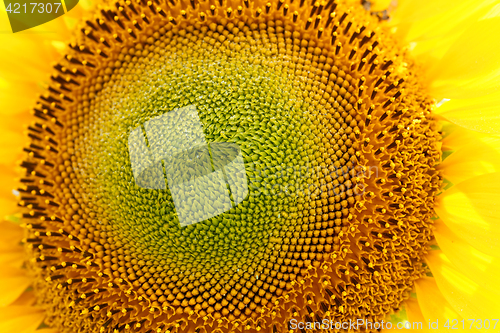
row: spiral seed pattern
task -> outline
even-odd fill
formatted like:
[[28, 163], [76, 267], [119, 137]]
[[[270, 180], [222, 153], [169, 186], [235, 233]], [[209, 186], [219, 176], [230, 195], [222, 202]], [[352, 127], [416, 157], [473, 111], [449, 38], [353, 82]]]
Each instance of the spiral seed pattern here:
[[[377, 22], [356, 3], [336, 1], [310, 3], [284, 0], [265, 3], [249, 1], [163, 1], [107, 3], [81, 26], [81, 33], [69, 45], [70, 51], [56, 67], [49, 87], [32, 111], [36, 120], [28, 129], [31, 140], [23, 166], [26, 171], [19, 189], [26, 230], [26, 245], [40, 305], [47, 309], [47, 323], [65, 332], [224, 332], [247, 331], [287, 332], [289, 319], [343, 321], [360, 318], [378, 322], [398, 308], [412, 290], [413, 281], [427, 272], [422, 260], [430, 242], [434, 199], [442, 184], [435, 166], [440, 160], [439, 129], [430, 112], [432, 104], [419, 85], [415, 67]], [[156, 161], [164, 157], [154, 147], [154, 140], [165, 140], [173, 133], [160, 126], [148, 131], [151, 120], [188, 108], [195, 108], [213, 159], [216, 144], [230, 143], [239, 149], [244, 162], [245, 195], [236, 206], [236, 192], [216, 191], [212, 183], [205, 184], [204, 191], [185, 191], [183, 201], [189, 202], [193, 220], [213, 211], [202, 198], [215, 192], [217, 197], [230, 196], [233, 204], [222, 213], [193, 224], [183, 225], [173, 198], [172, 179], [194, 179], [197, 171], [188, 167], [172, 170], [173, 178], [165, 177], [172, 166], [166, 159], [159, 164], [160, 178], [150, 180], [154, 173], [145, 173], [146, 180], [157, 188], [139, 187], [132, 165], [137, 162], [131, 154], [130, 134], [138, 128]], [[204, 173], [212, 173], [224, 166], [216, 161]], [[234, 159], [235, 151], [221, 151], [225, 159]], [[189, 124], [179, 122], [189, 133]], [[170, 186], [160, 188], [163, 180]]]

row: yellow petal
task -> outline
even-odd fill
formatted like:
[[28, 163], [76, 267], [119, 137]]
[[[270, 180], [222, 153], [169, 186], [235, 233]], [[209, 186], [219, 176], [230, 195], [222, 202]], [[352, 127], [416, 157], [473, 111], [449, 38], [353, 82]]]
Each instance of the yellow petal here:
[[468, 80], [460, 80], [456, 79], [442, 80], [441, 82], [433, 84], [432, 89], [429, 90], [432, 96], [438, 100], [445, 98], [450, 99], [471, 99], [483, 97], [487, 95], [495, 93], [498, 91], [498, 87], [500, 83], [500, 70], [494, 70], [488, 74]]
[[430, 251], [426, 257], [426, 261], [429, 266], [437, 284], [443, 296], [448, 302], [455, 312], [457, 312], [461, 317], [466, 319], [473, 318], [485, 319], [486, 318], [496, 318], [500, 312], [499, 294], [486, 289], [479, 284], [474, 282], [459, 272], [440, 250]]
[[456, 185], [439, 196], [436, 205], [435, 209], [438, 215], [449, 228], [457, 235], [479, 250], [492, 256], [498, 256], [500, 252], [500, 245], [498, 241], [500, 237], [500, 173], [496, 172], [489, 174], [472, 178]]
[[23, 247], [19, 244], [0, 243], [0, 267], [11, 267], [20, 268], [24, 264], [25, 260], [25, 253]]
[[477, 138], [473, 140], [447, 157], [438, 167], [444, 177], [445, 178], [455, 184], [459, 183], [470, 178], [494, 172], [500, 172], [500, 138], [495, 137]]
[[25, 255], [21, 247], [20, 251], [19, 249], [8, 250], [4, 251], [5, 250], [0, 249], [0, 267], [11, 267], [20, 268], [23, 264], [25, 259]]
[[449, 134], [442, 139], [443, 147], [444, 150], [457, 150], [470, 143], [471, 141], [488, 137], [492, 137], [491, 135], [477, 132], [469, 130], [454, 124], [446, 124], [447, 126], [445, 129], [446, 133]]
[[500, 285], [500, 258], [489, 256], [479, 251], [452, 233], [450, 229], [442, 222], [438, 220], [435, 224], [434, 234], [440, 248], [454, 266], [463, 274], [473, 281], [481, 285], [485, 288], [497, 292]]
[[[1, 114], [10, 116], [21, 113], [29, 114], [29, 110], [35, 105], [36, 98], [39, 96], [40, 88], [35, 82], [37, 81], [29, 82], [17, 82], [11, 81], [7, 87], [0, 89], [0, 96]], [[14, 120], [9, 118], [9, 122]], [[26, 124], [27, 122], [22, 123]]]
[[[500, 60], [497, 53], [500, 49], [497, 43], [492, 43], [490, 39], [484, 37], [494, 35], [500, 32], [500, 18], [496, 17], [488, 19], [482, 20], [476, 22], [459, 37], [440, 61], [436, 67], [434, 72], [437, 80], [444, 79], [467, 79], [488, 73], [500, 67]], [[484, 36], [479, 39], [478, 36]]]
[[[423, 316], [419, 305], [416, 299], [410, 299], [405, 301], [405, 307], [408, 319], [414, 326], [416, 332], [434, 332], [428, 328], [428, 323]], [[422, 326], [419, 326], [419, 323], [422, 323]], [[403, 331], [406, 332], [408, 331]]]
[[0, 137], [0, 153], [2, 157], [2, 164], [7, 165], [13, 165], [17, 158], [23, 156], [22, 151], [22, 147], [23, 143], [27, 141], [25, 135], [21, 132], [16, 132], [8, 130], [4, 128]]
[[33, 290], [28, 290], [30, 291], [26, 291], [11, 304], [10, 306], [31, 306], [35, 303], [36, 299], [36, 297]]
[[[411, 26], [404, 39], [409, 42], [415, 41], [419, 42], [433, 40], [437, 42], [449, 39], [452, 41], [456, 40], [458, 36], [472, 24], [487, 13], [491, 8], [495, 0], [482, 1], [478, 3], [477, 0], [455, 1], [454, 3], [447, 1], [438, 0], [434, 2], [425, 2], [408, 1], [414, 3], [408, 5], [419, 8], [411, 8], [410, 18], [407, 16], [400, 19], [406, 23], [411, 19]], [[397, 5], [394, 16], [400, 16], [399, 9]], [[437, 45], [442, 47], [449, 48], [451, 44]], [[395, 20], [388, 23], [393, 25], [399, 21]], [[432, 8], [425, 9], [428, 6]]]
[[17, 204], [17, 200], [15, 196], [12, 191], [18, 187], [20, 183], [16, 179], [20, 175], [15, 172], [13, 167], [9, 168], [6, 166], [0, 166], [0, 184], [2, 184], [0, 191], [0, 199], [9, 201], [8, 205], [10, 209], [10, 211], [2, 209], [0, 205], [0, 212], [3, 216], [14, 213], [13, 208], [13, 204], [14, 206]]
[[438, 319], [442, 322], [447, 319], [457, 318], [457, 319], [461, 318], [449, 305], [447, 301], [445, 300], [438, 287], [434, 278], [428, 277], [423, 277], [415, 282], [417, 296], [417, 300], [423, 315], [426, 319], [434, 321]]
[[23, 235], [23, 230], [17, 225], [8, 221], [0, 221], [0, 267], [4, 267], [5, 270], [9, 266], [16, 268], [20, 268], [24, 262], [25, 255], [23, 248], [20, 243]]
[[1, 189], [0, 194], [1, 192], [0, 199], [0, 217], [4, 217], [11, 214], [16, 212], [17, 208], [18, 208], [16, 202], [11, 198], [6, 199], [3, 195], [7, 195], [8, 191], [5, 191], [5, 189]]
[[397, 6], [392, 14], [392, 23], [394, 26], [403, 22], [405, 23], [418, 21], [427, 19], [431, 17], [437, 17], [443, 13], [452, 9], [457, 6], [457, 1], [447, 0], [425, 1], [419, 1], [406, 0], [402, 1], [399, 1]]
[[[479, 2], [475, 0], [461, 0], [453, 2], [442, 0], [421, 2], [411, 1], [399, 1], [395, 11], [391, 15], [391, 19], [388, 23], [390, 26], [395, 25], [396, 31], [396, 38], [410, 45], [412, 55], [418, 58], [419, 62], [426, 65], [429, 68], [444, 56], [460, 35], [467, 30], [480, 18], [490, 11], [496, 0], [488, 0]], [[442, 98], [447, 96], [435, 95]]]
[[17, 333], [34, 333], [37, 328], [41, 323], [45, 315], [42, 310], [31, 306], [8, 306], [0, 308], [0, 332]]
[[473, 131], [495, 134], [500, 133], [500, 93], [490, 94], [490, 95], [467, 99], [457, 99], [451, 100], [443, 104], [439, 107], [435, 109], [435, 112], [449, 121], [457, 125]]
[[463, 318], [453, 309], [441, 293], [434, 278], [429, 277], [425, 277], [416, 281], [415, 285], [418, 303], [428, 325], [435, 328], [434, 330], [440, 332], [448, 332], [448, 330], [453, 330], [453, 332], [479, 332], [474, 327], [470, 328], [470, 324], [466, 321], [462, 322]]
[[0, 244], [9, 244], [9, 246], [15, 244], [19, 244], [23, 236], [23, 230], [20, 226], [13, 223], [9, 221], [4, 220], [0, 220]]
[[20, 269], [12, 267], [3, 267], [0, 273], [0, 307], [9, 305], [17, 299], [30, 285], [32, 281], [28, 276], [26, 269]]
[[[54, 41], [66, 42], [71, 35], [64, 22], [65, 17], [76, 15], [81, 17], [82, 11], [78, 6], [62, 18], [57, 19], [25, 31], [14, 34], [6, 33], [1, 34], [0, 55], [2, 65], [0, 69], [0, 78], [4, 79], [0, 87], [0, 113], [10, 115], [28, 110], [33, 107], [36, 95], [41, 92], [40, 83], [48, 81], [52, 69], [52, 63], [62, 57], [61, 50], [53, 46]], [[11, 31], [6, 15], [0, 19], [0, 31]]]
[[[490, 54], [489, 60], [484, 57], [481, 48], [495, 47], [493, 42], [488, 45], [487, 38], [476, 38], [476, 34], [482, 30], [481, 25], [485, 18], [492, 19], [498, 18], [499, 11], [496, 0], [488, 0], [484, 1], [468, 0], [451, 1], [447, 0], [427, 1], [422, 2], [408, 0], [398, 2], [396, 9], [391, 15], [391, 20], [387, 23], [395, 29], [395, 38], [409, 45], [412, 55], [418, 57], [419, 62], [425, 65], [424, 70], [434, 69], [422, 76], [423, 80], [430, 79], [428, 84], [431, 88], [432, 96], [439, 100], [443, 98], [470, 98], [480, 96], [497, 91], [500, 82], [499, 71], [495, 69], [495, 57]], [[473, 35], [473, 39], [468, 38]]]

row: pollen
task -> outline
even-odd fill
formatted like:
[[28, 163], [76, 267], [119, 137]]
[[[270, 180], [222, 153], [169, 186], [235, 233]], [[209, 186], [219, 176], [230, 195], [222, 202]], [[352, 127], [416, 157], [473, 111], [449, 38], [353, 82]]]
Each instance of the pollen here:
[[[157, 0], [153, 1], [122, 1], [101, 5], [91, 18], [81, 23], [81, 33], [70, 42], [66, 56], [55, 66], [46, 94], [41, 95], [33, 110], [34, 122], [27, 128], [30, 140], [22, 166], [26, 170], [19, 189], [26, 235], [26, 250], [33, 259], [26, 264], [35, 278], [34, 288], [40, 305], [47, 311], [46, 324], [64, 332], [244, 332], [287, 332], [289, 320], [342, 322], [361, 318], [374, 322], [383, 320], [409, 297], [415, 280], [427, 273], [422, 258], [430, 246], [434, 199], [441, 188], [441, 177], [435, 167], [441, 161], [439, 128], [431, 112], [433, 102], [419, 83], [418, 70], [399, 45], [358, 2], [328, 1], [195, 1]], [[182, 225], [169, 178], [167, 188], [140, 186], [134, 174], [129, 144], [130, 133], [138, 127], [142, 134], [152, 119], [188, 107], [195, 107], [207, 144], [226, 143], [237, 145], [244, 163], [245, 197], [219, 214], [203, 219], [204, 214], [214, 210], [199, 198], [216, 193], [212, 187], [186, 193], [181, 202], [189, 202], [197, 223]], [[159, 129], [154, 135], [166, 141], [171, 132]], [[176, 176], [190, 178], [193, 170], [184, 168]], [[159, 171], [164, 176], [170, 166], [163, 158]], [[145, 142], [153, 150], [151, 136]]]

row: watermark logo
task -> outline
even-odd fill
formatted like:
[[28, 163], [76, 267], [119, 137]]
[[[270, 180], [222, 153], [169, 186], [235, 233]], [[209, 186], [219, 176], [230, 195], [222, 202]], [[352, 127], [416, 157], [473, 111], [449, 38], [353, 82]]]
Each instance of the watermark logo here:
[[13, 33], [29, 29], [53, 20], [63, 15], [72, 9], [77, 5], [79, 0], [4, 0], [5, 7]]
[[[136, 185], [145, 189], [169, 189], [181, 227], [206, 220], [234, 208], [246, 198], [263, 196], [303, 198], [308, 199], [335, 197], [340, 195], [344, 198], [361, 196], [365, 191], [365, 185], [356, 181], [363, 178], [378, 177], [378, 167], [319, 165], [291, 165], [284, 163], [269, 166], [267, 161], [254, 160], [242, 156], [242, 151], [237, 144], [228, 142], [207, 143], [200, 119], [195, 106], [191, 105], [171, 111], [149, 120], [129, 133], [128, 141], [129, 155], [134, 178]], [[322, 178], [324, 181], [314, 181]]]
[[185, 226], [205, 220], [225, 212], [241, 203], [248, 196], [248, 188], [244, 162], [239, 145], [232, 143], [207, 143], [204, 134], [202, 125], [195, 106], [186, 106], [172, 111], [152, 119], [131, 131], [128, 138], [129, 154], [134, 178], [137, 185], [147, 189], [164, 189], [169, 188], [177, 213], [178, 218], [181, 226]]

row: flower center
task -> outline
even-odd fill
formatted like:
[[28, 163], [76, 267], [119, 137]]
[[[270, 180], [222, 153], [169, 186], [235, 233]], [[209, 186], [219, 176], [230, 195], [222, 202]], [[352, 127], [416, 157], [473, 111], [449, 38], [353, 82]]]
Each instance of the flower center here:
[[287, 331], [290, 320], [311, 321], [382, 320], [408, 296], [414, 280], [426, 272], [421, 260], [430, 240], [434, 197], [442, 184], [434, 166], [440, 161], [437, 126], [429, 113], [432, 103], [419, 86], [413, 65], [364, 12], [352, 12], [341, 3], [315, 4], [281, 1], [273, 4], [245, 3], [234, 8], [222, 1], [216, 5], [205, 3], [133, 4], [129, 1], [101, 11], [87, 24], [72, 51], [56, 67], [51, 86], [33, 110], [38, 122], [29, 128], [32, 141], [26, 161], [21, 204], [26, 206], [27, 244], [39, 302], [48, 311], [47, 323], [68, 331], [111, 332], [132, 328], [139, 332], [199, 332], [273, 329]]

